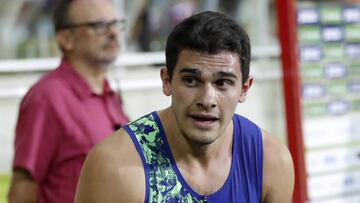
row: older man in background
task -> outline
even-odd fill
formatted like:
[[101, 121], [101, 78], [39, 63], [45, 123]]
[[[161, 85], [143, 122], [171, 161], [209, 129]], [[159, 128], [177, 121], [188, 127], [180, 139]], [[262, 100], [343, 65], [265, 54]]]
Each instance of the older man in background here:
[[122, 125], [128, 123], [128, 118], [123, 112], [121, 99], [119, 95], [111, 89], [106, 79], [106, 73], [116, 58], [120, 47], [118, 40], [120, 32], [124, 25], [124, 20], [120, 19], [112, 3], [108, 0], [61, 0], [55, 10], [54, 18], [56, 38], [63, 55], [60, 66], [46, 75], [32, 87], [23, 99], [21, 103], [16, 131], [15, 144], [15, 152], [13, 164], [13, 174], [8, 198], [10, 203], [17, 202], [62, 203], [73, 203], [76, 186], [82, 165], [90, 148]]

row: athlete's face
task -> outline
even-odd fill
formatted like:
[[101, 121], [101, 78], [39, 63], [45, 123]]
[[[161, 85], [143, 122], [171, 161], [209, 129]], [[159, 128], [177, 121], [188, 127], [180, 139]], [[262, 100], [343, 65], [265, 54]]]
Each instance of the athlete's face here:
[[174, 114], [178, 126], [187, 140], [197, 144], [204, 145], [212, 143], [229, 127], [238, 102], [242, 102], [246, 99], [246, 94], [251, 85], [252, 80], [251, 78], [242, 85], [242, 74], [238, 54], [230, 52], [221, 52], [217, 54], [208, 54], [185, 49], [179, 53], [178, 61], [173, 74], [172, 80], [170, 81], [166, 68], [162, 69], [161, 73], [164, 94], [172, 97], [172, 101], [171, 108]]

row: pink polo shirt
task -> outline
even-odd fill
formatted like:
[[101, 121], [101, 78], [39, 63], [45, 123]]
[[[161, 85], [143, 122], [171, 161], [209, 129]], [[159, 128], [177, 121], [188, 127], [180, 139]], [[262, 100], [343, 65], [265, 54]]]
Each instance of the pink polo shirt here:
[[63, 59], [59, 68], [47, 74], [38, 82], [33, 86], [23, 99], [21, 105], [16, 129], [15, 146], [15, 153], [13, 167], [19, 167], [28, 170], [32, 176], [39, 184], [39, 203], [72, 203], [74, 198], [77, 183], [81, 168], [88, 152], [92, 146], [113, 132], [115, 128], [128, 122], [128, 118], [123, 112], [121, 99], [118, 94], [111, 90], [107, 81], [104, 82], [104, 91], [103, 95], [97, 95], [92, 92], [89, 86], [71, 66], [67, 61]]

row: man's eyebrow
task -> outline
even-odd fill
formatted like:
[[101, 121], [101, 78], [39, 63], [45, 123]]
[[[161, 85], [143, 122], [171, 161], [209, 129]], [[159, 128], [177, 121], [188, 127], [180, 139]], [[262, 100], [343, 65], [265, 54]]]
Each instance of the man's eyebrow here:
[[230, 72], [221, 71], [216, 73], [215, 72], [214, 76], [221, 77], [230, 77], [236, 79], [238, 78], [234, 73]]
[[198, 69], [187, 67], [182, 68], [179, 72], [180, 73], [190, 73], [196, 75], [201, 75], [201, 73]]
[[[201, 76], [201, 71], [197, 69], [188, 67], [186, 67], [182, 68], [179, 72], [180, 73], [189, 73], [194, 75]], [[213, 74], [214, 77], [228, 77], [236, 79], [238, 78], [234, 73], [230, 72], [222, 71], [220, 71]]]

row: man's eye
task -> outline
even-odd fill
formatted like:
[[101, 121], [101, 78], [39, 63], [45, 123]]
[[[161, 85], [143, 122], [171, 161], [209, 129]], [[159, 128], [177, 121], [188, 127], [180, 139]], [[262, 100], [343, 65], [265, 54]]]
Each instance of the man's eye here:
[[233, 84], [233, 82], [229, 80], [218, 80], [214, 83], [219, 87], [225, 87]]
[[95, 29], [102, 29], [106, 27], [108, 25], [104, 22], [95, 22], [97, 23], [93, 23], [91, 26]]
[[195, 78], [191, 77], [184, 77], [183, 80], [184, 83], [189, 86], [195, 86], [197, 84], [197, 80]]

